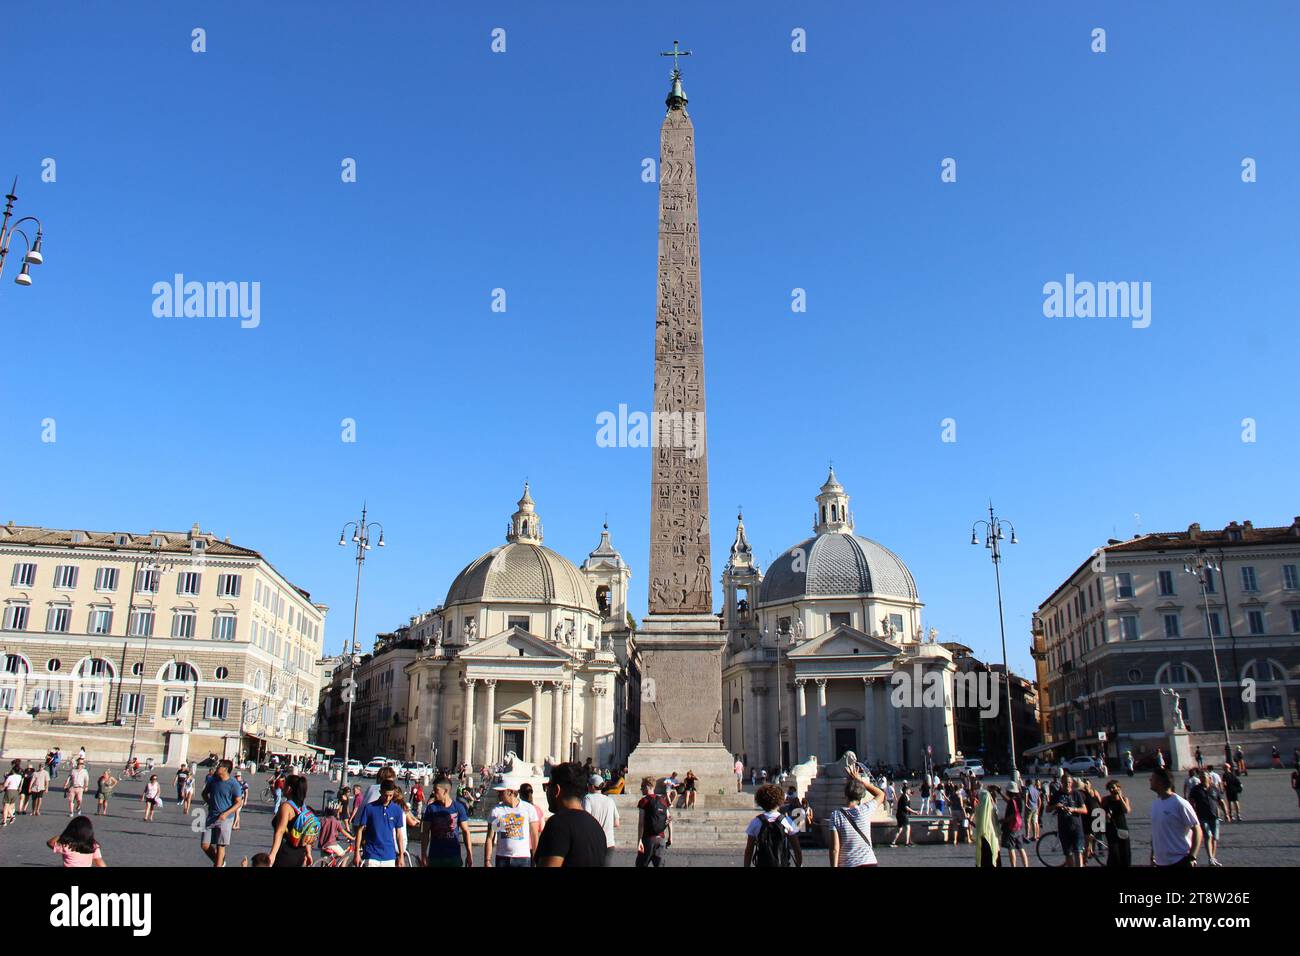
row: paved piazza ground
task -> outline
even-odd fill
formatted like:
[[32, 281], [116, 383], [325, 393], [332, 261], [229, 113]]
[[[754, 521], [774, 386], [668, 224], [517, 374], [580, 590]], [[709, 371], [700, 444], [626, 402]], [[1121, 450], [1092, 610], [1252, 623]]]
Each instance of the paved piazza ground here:
[[[109, 866], [208, 866], [200, 850], [198, 836], [173, 799], [165, 804], [152, 822], [144, 822], [140, 797], [144, 781], [123, 781], [112, 800], [108, 817], [94, 817], [97, 835]], [[1243, 800], [1244, 823], [1224, 825], [1220, 859], [1225, 867], [1286, 866], [1300, 865], [1300, 813], [1288, 770], [1255, 770], [1248, 775]], [[66, 802], [57, 790], [46, 800], [41, 817], [23, 816], [0, 832], [0, 866], [56, 866], [56, 861], [43, 842], [60, 833], [67, 820]], [[270, 807], [256, 799], [266, 779], [259, 774], [251, 782], [253, 803], [243, 812], [241, 829], [235, 833], [232, 856], [235, 866], [243, 856], [270, 849]], [[880, 848], [878, 854], [881, 866], [971, 866], [973, 850], [964, 843], [957, 848], [934, 845], [901, 849]], [[1132, 778], [1120, 777], [1135, 807], [1131, 820], [1135, 862], [1145, 862], [1149, 846], [1148, 812], [1151, 799], [1144, 774]], [[740, 851], [674, 848], [669, 852], [669, 866], [740, 866]], [[317, 804], [324, 788], [335, 786], [323, 776], [312, 777], [311, 802]], [[805, 865], [827, 866], [827, 854], [820, 849], [806, 852]], [[174, 794], [171, 772], [160, 774], [165, 796]], [[631, 850], [619, 850], [619, 862], [631, 866], [634, 856]], [[631, 821], [625, 821], [619, 837], [632, 840]], [[1031, 866], [1040, 865], [1031, 848]], [[92, 781], [103, 767], [93, 766]], [[93, 799], [87, 805], [87, 813], [93, 813]]]

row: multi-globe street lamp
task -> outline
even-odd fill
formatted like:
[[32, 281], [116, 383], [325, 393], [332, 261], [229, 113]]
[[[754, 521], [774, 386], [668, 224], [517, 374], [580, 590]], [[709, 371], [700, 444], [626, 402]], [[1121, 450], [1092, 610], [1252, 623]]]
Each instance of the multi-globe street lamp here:
[[1019, 782], [1019, 776], [1013, 722], [1010, 673], [1007, 656], [1003, 606], [1000, 581], [1001, 542], [1004, 538], [1004, 525], [1011, 532], [1010, 544], [1015, 545], [1018, 541], [1014, 527], [1010, 521], [997, 517], [990, 501], [988, 519], [977, 520], [972, 526], [971, 545], [979, 545], [978, 530], [983, 525], [985, 538], [984, 545], [990, 552], [995, 571], [996, 588], [1004, 672], [1003, 676], [1007, 690], [1008, 739], [1009, 743], [1012, 781]]
[[359, 659], [357, 635], [361, 573], [367, 551], [371, 549], [370, 541], [371, 529], [379, 528], [378, 547], [385, 547], [383, 526], [378, 522], [367, 523], [367, 509], [364, 503], [359, 521], [350, 521], [344, 525], [338, 542], [339, 546], [344, 546], [349, 529], [353, 529], [351, 540], [356, 546], [356, 586], [354, 600], [354, 614], [351, 643], [347, 650], [349, 661], [349, 675], [343, 686], [344, 698], [347, 704], [345, 735], [345, 746], [341, 771], [340, 794], [348, 785], [348, 765], [350, 757], [350, 740], [353, 704], [356, 694], [355, 672]]
[[[5, 197], [6, 204], [0, 224], [0, 276], [2, 276], [7, 255], [14, 234], [21, 236], [26, 246], [26, 251], [23, 257], [21, 271], [15, 278], [15, 283], [21, 286], [31, 286], [30, 266], [42, 264], [44, 260], [41, 250], [43, 228], [40, 220], [33, 216], [26, 216], [9, 225], [16, 199], [16, 176], [9, 192]], [[25, 222], [35, 223], [35, 240], [30, 239], [25, 231], [19, 228]]]
[[1230, 732], [1223, 686], [1208, 601], [1207, 576], [1220, 571], [1220, 567], [1213, 559], [1202, 553], [1198, 553], [1189, 556], [1184, 563], [1184, 571], [1195, 576], [1200, 588], [1206, 631], [1209, 641], [1215, 672], [1216, 685], [1220, 702], [1225, 741], [1225, 762], [1231, 763], [1231, 749]]

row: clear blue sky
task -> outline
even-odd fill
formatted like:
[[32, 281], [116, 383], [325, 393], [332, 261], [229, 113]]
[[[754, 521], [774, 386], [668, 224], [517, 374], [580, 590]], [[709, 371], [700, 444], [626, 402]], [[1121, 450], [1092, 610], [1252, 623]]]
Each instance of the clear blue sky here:
[[[716, 572], [723, 567], [739, 502], [762, 564], [806, 535], [828, 458], [852, 495], [858, 531], [895, 549], [915, 572], [929, 624], [996, 660], [997, 620], [988, 554], [967, 541], [990, 496], [1021, 534], [1003, 566], [1012, 665], [1026, 670], [1029, 614], [1106, 537], [1203, 523], [1287, 524], [1296, 512], [1298, 213], [1300, 14], [1292, 3], [1004, 4], [994, 10], [970, 3], [669, 5], [371, 5], [42, 4], [9, 10], [0, 44], [8, 79], [0, 177], [20, 176], [18, 210], [46, 220], [46, 259], [31, 290], [13, 286], [14, 256], [0, 290], [6, 346], [0, 520], [96, 530], [202, 527], [259, 550], [331, 609], [326, 646], [338, 649], [350, 628], [353, 566], [337, 532], [367, 498], [390, 543], [367, 564], [360, 623], [366, 636], [441, 602], [458, 569], [500, 541], [525, 476], [531, 479], [549, 545], [578, 562], [596, 544], [603, 514], [633, 571], [634, 614], [644, 613], [648, 556], [649, 452], [595, 446], [599, 411], [649, 405], [652, 369], [657, 186], [641, 182], [641, 159], [656, 154], [673, 37], [695, 53], [682, 64], [697, 136]], [[1135, 331], [1122, 319], [1045, 319], [1041, 286], [1065, 277], [1152, 282], [1152, 327]], [[151, 286], [179, 272], [192, 279], [261, 282], [261, 324], [153, 317]], [[942, 158], [958, 159], [958, 183], [939, 182]], [[1108, 53], [1090, 53], [1090, 30], [1106, 28]], [[1242, 157], [1257, 159], [1259, 182], [1241, 183]], [[358, 183], [340, 182], [342, 158], [357, 159]], [[508, 313], [489, 311], [494, 287], [507, 289]], [[790, 312], [792, 288], [807, 289], [808, 312]], [[358, 442], [339, 441], [343, 418], [357, 419]], [[191, 53], [192, 28], [207, 29], [207, 53]], [[807, 30], [807, 54], [790, 52], [793, 28]], [[1240, 441], [1244, 417], [1258, 420], [1258, 442]], [[506, 29], [507, 53], [489, 51], [494, 27]], [[57, 160], [57, 182], [39, 181], [43, 158]], [[41, 443], [43, 418], [57, 420], [57, 443]], [[945, 417], [957, 420], [957, 443], [939, 441]]]

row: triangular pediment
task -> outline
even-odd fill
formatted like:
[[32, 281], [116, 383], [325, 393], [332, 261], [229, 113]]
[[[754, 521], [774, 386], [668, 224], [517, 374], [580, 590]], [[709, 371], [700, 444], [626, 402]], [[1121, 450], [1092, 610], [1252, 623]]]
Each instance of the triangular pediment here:
[[893, 658], [901, 654], [902, 650], [899, 646], [861, 631], [848, 625], [841, 624], [787, 653], [790, 658], [862, 657]]
[[461, 660], [517, 660], [521, 658], [535, 660], [570, 661], [570, 656], [550, 642], [528, 632], [521, 627], [515, 626], [473, 644], [461, 651], [458, 656]]

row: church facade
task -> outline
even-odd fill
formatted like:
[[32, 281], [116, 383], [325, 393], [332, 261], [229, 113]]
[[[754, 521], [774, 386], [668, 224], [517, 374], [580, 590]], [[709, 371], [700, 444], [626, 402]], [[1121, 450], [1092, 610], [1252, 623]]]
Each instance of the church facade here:
[[506, 543], [473, 560], [452, 582], [443, 605], [430, 617], [417, 658], [407, 666], [416, 757], [444, 766], [495, 764], [510, 751], [538, 765], [548, 761], [592, 758], [600, 766], [623, 759], [628, 749], [628, 699], [636, 684], [629, 674], [627, 592], [631, 571], [613, 546], [606, 526], [596, 547], [580, 567], [542, 545], [543, 527], [527, 485], [506, 533]]
[[955, 752], [952, 654], [921, 631], [922, 604], [912, 574], [898, 556], [875, 541], [856, 535], [848, 495], [832, 471], [818, 493], [812, 536], [785, 550], [764, 575], [755, 561], [741, 515], [722, 582], [724, 592], [723, 623], [728, 636], [723, 666], [724, 738], [729, 749], [753, 766], [791, 766], [814, 757], [825, 765], [851, 749], [862, 763], [921, 768], [927, 759], [938, 765], [950, 761]]

